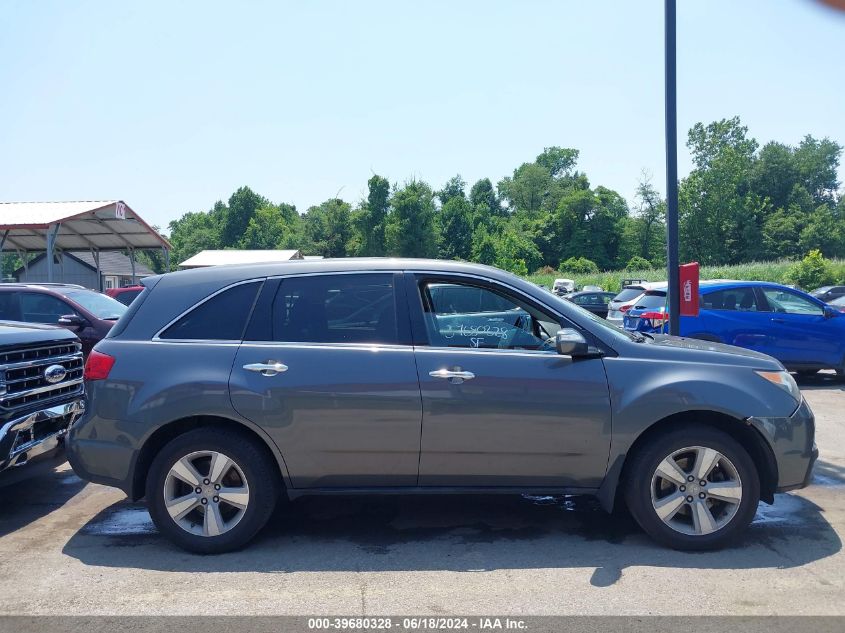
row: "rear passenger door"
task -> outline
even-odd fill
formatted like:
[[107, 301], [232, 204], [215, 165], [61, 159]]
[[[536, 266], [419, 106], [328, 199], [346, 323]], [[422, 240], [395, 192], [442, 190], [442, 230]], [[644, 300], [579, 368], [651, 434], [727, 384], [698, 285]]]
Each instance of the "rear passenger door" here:
[[232, 368], [230, 389], [233, 405], [241, 414], [261, 426], [271, 435], [282, 453], [294, 488], [414, 486], [417, 482], [422, 408], [405, 298], [398, 275], [390, 272], [303, 275], [267, 280]]

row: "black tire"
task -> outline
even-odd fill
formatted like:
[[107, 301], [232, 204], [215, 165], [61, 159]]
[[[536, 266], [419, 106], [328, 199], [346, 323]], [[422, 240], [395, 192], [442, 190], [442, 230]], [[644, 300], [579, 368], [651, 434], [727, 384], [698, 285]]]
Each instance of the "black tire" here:
[[[159, 531], [178, 546], [193, 553], [214, 554], [237, 550], [250, 541], [265, 525], [273, 512], [282, 489], [282, 484], [277, 470], [266, 450], [255, 441], [237, 432], [211, 428], [199, 428], [180, 435], [164, 446], [152, 463], [146, 480], [146, 502], [152, 519]], [[165, 481], [171, 469], [181, 458], [200, 451], [213, 451], [221, 453], [230, 458], [242, 472], [249, 490], [249, 501], [240, 519], [231, 529], [215, 536], [203, 536], [186, 531], [168, 513], [165, 501]]]
[[808, 377], [815, 376], [821, 370], [817, 369], [801, 369], [796, 372], [799, 376], [804, 377]]
[[[623, 487], [626, 503], [633, 517], [643, 530], [654, 540], [673, 549], [690, 551], [718, 549], [729, 544], [742, 534], [753, 519], [759, 502], [760, 492], [759, 474], [753, 461], [746, 450], [728, 434], [704, 425], [686, 424], [680, 427], [667, 431], [650, 439], [638, 449], [626, 466]], [[682, 449], [696, 446], [715, 449], [731, 462], [739, 476], [742, 486], [742, 497], [734, 515], [727, 523], [709, 534], [697, 535], [685, 534], [666, 524], [657, 514], [652, 502], [652, 479], [658, 467], [664, 459]]]

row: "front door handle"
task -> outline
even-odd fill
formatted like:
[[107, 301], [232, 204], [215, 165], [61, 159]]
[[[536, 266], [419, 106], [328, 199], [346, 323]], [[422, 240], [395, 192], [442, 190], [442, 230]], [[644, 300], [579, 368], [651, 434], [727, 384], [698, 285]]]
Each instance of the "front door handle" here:
[[772, 317], [771, 322], [776, 323], [781, 323], [779, 324], [785, 323], [785, 319], [779, 318], [773, 318]]
[[463, 371], [458, 368], [455, 370], [441, 369], [429, 372], [429, 375], [434, 378], [448, 379], [453, 384], [460, 384], [467, 380], [475, 378], [475, 374], [469, 371]]
[[271, 360], [264, 363], [254, 363], [242, 365], [244, 370], [260, 373], [264, 376], [274, 376], [280, 373], [288, 370], [289, 367], [280, 362]]

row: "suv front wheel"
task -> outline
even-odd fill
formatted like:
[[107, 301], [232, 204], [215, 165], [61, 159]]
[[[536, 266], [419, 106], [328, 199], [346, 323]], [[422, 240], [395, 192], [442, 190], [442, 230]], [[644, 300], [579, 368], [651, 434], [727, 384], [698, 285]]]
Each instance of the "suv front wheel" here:
[[759, 476], [754, 463], [746, 450], [728, 434], [706, 426], [689, 425], [660, 435], [641, 447], [632, 458], [625, 484], [625, 498], [632, 515], [645, 532], [658, 542], [679, 550], [702, 550], [723, 547], [739, 536], [753, 519], [759, 502], [760, 490]]
[[166, 445], [153, 461], [147, 478], [146, 499], [150, 514], [159, 531], [182, 548], [198, 553], [220, 553], [237, 549], [246, 544], [266, 523], [273, 511], [279, 494], [278, 475], [265, 451], [241, 434], [223, 430], [199, 428], [179, 436]]

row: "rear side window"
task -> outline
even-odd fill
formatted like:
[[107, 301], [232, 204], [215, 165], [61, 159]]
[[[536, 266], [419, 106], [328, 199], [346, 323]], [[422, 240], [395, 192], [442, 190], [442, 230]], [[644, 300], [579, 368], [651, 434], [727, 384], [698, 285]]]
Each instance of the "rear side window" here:
[[263, 282], [258, 281], [240, 284], [220, 292], [197, 306], [160, 334], [160, 339], [195, 340], [221, 340], [238, 341], [242, 340], [244, 330], [258, 291]]
[[666, 293], [649, 292], [636, 301], [633, 309], [652, 308], [659, 308], [665, 306], [667, 302]]
[[18, 294], [13, 292], [0, 292], [0, 320], [15, 321], [20, 321], [21, 319], [19, 300]]
[[625, 288], [618, 294], [614, 297], [613, 301], [628, 301], [634, 299], [643, 293], [643, 289], [639, 288]]
[[122, 292], [114, 298], [125, 305], [130, 305], [135, 298], [140, 294], [141, 290], [132, 290], [130, 291]]
[[376, 273], [372, 274], [351, 274], [292, 277], [282, 281], [273, 304], [272, 313], [272, 329], [273, 339], [281, 342], [398, 344], [399, 340], [397, 329], [396, 305], [392, 273]]
[[703, 295], [700, 304], [701, 309], [739, 311], [758, 311], [756, 296], [753, 287], [740, 287], [713, 292]]

